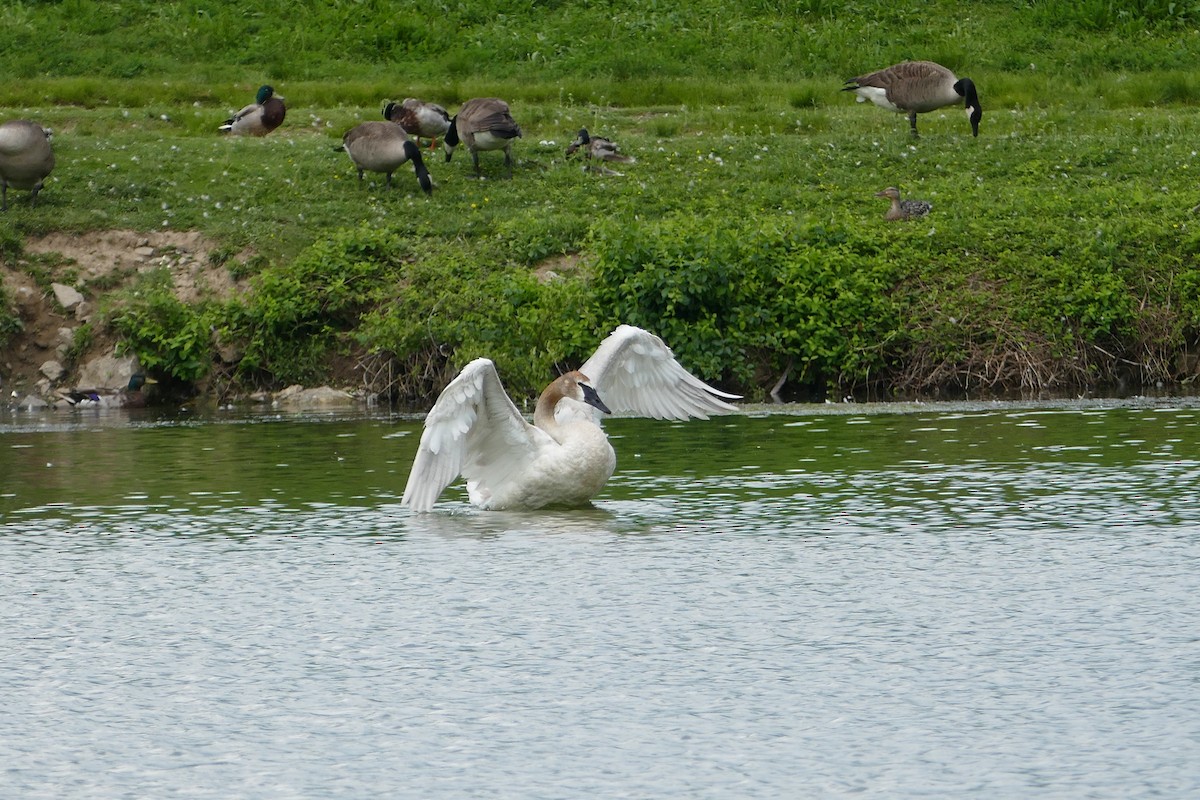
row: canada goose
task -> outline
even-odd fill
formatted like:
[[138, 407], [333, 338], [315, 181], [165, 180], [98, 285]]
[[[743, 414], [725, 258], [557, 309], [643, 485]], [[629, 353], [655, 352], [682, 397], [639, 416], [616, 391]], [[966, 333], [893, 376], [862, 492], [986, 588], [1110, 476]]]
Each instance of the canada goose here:
[[978, 137], [978, 126], [983, 113], [975, 85], [970, 78], [958, 78], [948, 69], [930, 61], [914, 61], [902, 63], [865, 75], [847, 80], [843, 90], [856, 92], [858, 102], [869, 100], [883, 108], [908, 115], [912, 136], [917, 136], [917, 114], [931, 111], [960, 102], [964, 102], [974, 136]]
[[889, 187], [877, 193], [873, 196], [888, 198], [892, 202], [885, 215], [885, 219], [891, 221], [915, 219], [927, 215], [932, 207], [932, 203], [922, 200], [901, 200], [899, 190], [895, 187]]
[[273, 87], [264, 84], [257, 92], [255, 103], [246, 106], [220, 126], [219, 130], [237, 135], [264, 136], [280, 126], [284, 120], [286, 112], [282, 96], [275, 95]]
[[342, 145], [336, 148], [347, 153], [357, 169], [358, 177], [361, 182], [365, 170], [386, 174], [385, 187], [391, 188], [393, 172], [404, 163], [411, 161], [421, 189], [428, 195], [432, 194], [432, 182], [418, 147], [395, 120], [399, 106], [393, 102], [385, 107], [384, 116], [390, 121], [384, 122], [372, 121], [361, 123], [344, 134]]
[[79, 407], [115, 407], [136, 408], [146, 406], [146, 397], [142, 390], [147, 385], [158, 382], [154, 379], [139, 373], [131, 376], [124, 389], [110, 389], [106, 388], [61, 390], [59, 393], [68, 404]]
[[589, 159], [597, 159], [609, 162], [632, 163], [637, 159], [630, 156], [621, 154], [617, 145], [612, 140], [602, 137], [590, 136], [586, 128], [581, 128], [575, 140], [567, 147], [566, 156], [570, 157], [582, 149], [584, 156]]
[[50, 131], [33, 122], [22, 120], [14, 120], [0, 124], [0, 211], [7, 211], [7, 192], [9, 187], [31, 191], [30, 205], [35, 207], [38, 194], [43, 187], [44, 181], [54, 168], [55, 159], [50, 143]]
[[434, 103], [421, 101], [413, 98], [405, 98], [398, 108], [398, 113], [389, 119], [400, 124], [408, 134], [414, 137], [419, 145], [421, 138], [431, 139], [430, 149], [436, 147], [437, 137], [444, 136], [450, 127], [451, 119], [446, 109]]
[[460, 475], [466, 478], [470, 502], [483, 509], [534, 509], [546, 506], [584, 506], [603, 488], [615, 467], [615, 454], [599, 423], [599, 413], [628, 412], [660, 419], [685, 419], [735, 411], [725, 399], [739, 399], [705, 384], [683, 368], [660, 338], [640, 328], [622, 325], [615, 329], [578, 371], [568, 372], [549, 384], [541, 394], [530, 425], [505, 392], [492, 361], [483, 357], [469, 363], [441, 394], [429, 413], [401, 503], [418, 512], [430, 511], [443, 490]]
[[476, 98], [467, 101], [453, 118], [443, 141], [447, 164], [451, 160], [454, 150], [460, 143], [464, 143], [471, 155], [477, 176], [481, 175], [478, 152], [503, 149], [505, 155], [505, 163], [508, 169], [508, 177], [512, 177], [513, 166], [512, 153], [513, 139], [522, 137], [521, 130], [512, 117], [507, 103], [497, 98]]

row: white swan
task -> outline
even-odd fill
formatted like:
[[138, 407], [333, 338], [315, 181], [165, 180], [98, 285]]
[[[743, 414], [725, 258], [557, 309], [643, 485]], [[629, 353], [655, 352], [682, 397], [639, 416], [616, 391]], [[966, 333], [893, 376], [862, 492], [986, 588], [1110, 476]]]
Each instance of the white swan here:
[[441, 394], [429, 413], [401, 503], [418, 512], [430, 511], [442, 491], [460, 475], [466, 478], [470, 502], [481, 508], [493, 510], [585, 505], [602, 489], [615, 468], [615, 454], [599, 424], [600, 413], [628, 413], [660, 419], [684, 419], [734, 411], [736, 407], [723, 400], [740, 398], [709, 386], [683, 369], [660, 338], [640, 328], [622, 324], [608, 336], [579, 370], [566, 373], [547, 386], [537, 402], [531, 426], [505, 392], [492, 361], [480, 357], [466, 366]]

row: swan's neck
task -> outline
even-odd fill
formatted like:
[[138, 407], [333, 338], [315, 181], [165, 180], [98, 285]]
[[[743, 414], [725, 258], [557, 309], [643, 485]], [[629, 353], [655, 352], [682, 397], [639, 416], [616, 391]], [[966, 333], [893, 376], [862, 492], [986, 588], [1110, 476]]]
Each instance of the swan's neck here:
[[558, 439], [557, 433], [560, 426], [555, 417], [555, 410], [559, 402], [566, 396], [563, 384], [564, 377], [560, 377], [545, 388], [539, 398], [534, 411], [534, 425], [550, 434], [553, 438]]

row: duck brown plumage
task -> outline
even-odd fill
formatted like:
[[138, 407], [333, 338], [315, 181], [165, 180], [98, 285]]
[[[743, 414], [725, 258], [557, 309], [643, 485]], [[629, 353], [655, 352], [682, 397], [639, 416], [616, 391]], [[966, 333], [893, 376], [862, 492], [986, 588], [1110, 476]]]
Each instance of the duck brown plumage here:
[[932, 203], [922, 200], [901, 200], [900, 192], [897, 187], [888, 187], [884, 190], [875, 193], [875, 197], [888, 198], [891, 202], [889, 209], [885, 214], [885, 220], [891, 221], [908, 220], [925, 216], [932, 210]]

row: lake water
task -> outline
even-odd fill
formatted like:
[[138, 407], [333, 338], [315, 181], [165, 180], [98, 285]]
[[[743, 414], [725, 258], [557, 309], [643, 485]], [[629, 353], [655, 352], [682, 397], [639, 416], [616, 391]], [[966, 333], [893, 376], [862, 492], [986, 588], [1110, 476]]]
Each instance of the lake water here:
[[455, 798], [1200, 797], [1200, 403], [1180, 399], [1119, 402], [802, 407], [683, 424], [611, 420], [619, 468], [594, 509], [572, 512], [478, 513], [455, 487], [434, 514], [412, 515], [398, 504], [421, 428], [417, 419], [385, 415], [160, 417], [149, 411], [0, 416], [0, 798]]

